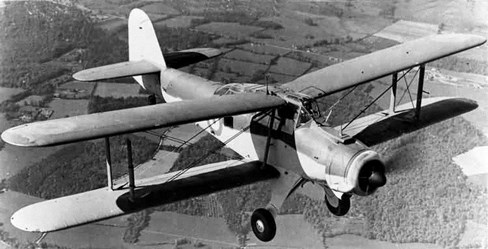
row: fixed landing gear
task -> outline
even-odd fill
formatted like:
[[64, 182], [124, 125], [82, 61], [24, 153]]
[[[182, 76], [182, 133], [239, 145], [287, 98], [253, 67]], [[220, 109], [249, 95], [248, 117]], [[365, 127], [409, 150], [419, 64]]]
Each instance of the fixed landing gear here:
[[[337, 216], [343, 216], [348, 213], [348, 212], [350, 208], [350, 195], [344, 193], [340, 199], [335, 196], [331, 197], [327, 195], [325, 197], [325, 201], [328, 208], [331, 213]], [[334, 198], [334, 201], [329, 199]]]
[[276, 225], [274, 217], [270, 211], [263, 208], [261, 208], [254, 211], [251, 217], [251, 225], [253, 232], [258, 239], [264, 242], [271, 241], [274, 237], [276, 233]]

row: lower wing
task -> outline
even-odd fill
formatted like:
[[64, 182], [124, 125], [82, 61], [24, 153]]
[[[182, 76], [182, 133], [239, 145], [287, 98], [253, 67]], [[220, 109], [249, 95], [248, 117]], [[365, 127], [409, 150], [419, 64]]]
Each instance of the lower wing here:
[[272, 179], [279, 177], [279, 172], [271, 166], [265, 166], [259, 161], [246, 162], [234, 160], [210, 164], [193, 168], [183, 172], [178, 171], [136, 181], [135, 198], [130, 198], [129, 189], [126, 184], [115, 186], [114, 190], [103, 188], [55, 199], [44, 201], [24, 207], [16, 212], [11, 219], [11, 223], [19, 229], [31, 232], [50, 232], [69, 228], [114, 217], [138, 211], [150, 207], [166, 204], [193, 197], [203, 195], [252, 183]]
[[[479, 107], [476, 102], [465, 98], [438, 97], [434, 98], [424, 98], [422, 101], [422, 107], [420, 112], [420, 116], [418, 120], [413, 120], [416, 111], [411, 102], [396, 107], [396, 112], [391, 114], [387, 111], [380, 112], [360, 118], [352, 122], [343, 132], [344, 133], [361, 141], [368, 146], [372, 146], [400, 136], [420, 129], [441, 121], [463, 114]], [[336, 127], [338, 131], [342, 127]]]

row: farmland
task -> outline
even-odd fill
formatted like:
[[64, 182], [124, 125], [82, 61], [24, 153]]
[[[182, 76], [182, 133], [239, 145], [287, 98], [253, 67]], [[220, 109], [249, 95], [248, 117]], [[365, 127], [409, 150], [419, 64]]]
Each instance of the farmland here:
[[109, 97], [118, 98], [137, 97], [141, 97], [146, 96], [146, 95], [138, 93], [141, 88], [139, 84], [135, 83], [126, 84], [120, 83], [116, 84], [112, 83], [105, 83], [99, 82], [98, 84], [97, 82], [97, 87], [94, 95], [99, 96], [103, 98]]

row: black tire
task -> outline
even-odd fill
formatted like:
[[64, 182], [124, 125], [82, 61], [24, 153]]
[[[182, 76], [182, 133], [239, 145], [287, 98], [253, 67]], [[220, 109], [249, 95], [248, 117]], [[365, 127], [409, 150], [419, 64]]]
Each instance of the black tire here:
[[254, 211], [251, 217], [251, 225], [253, 232], [258, 239], [264, 242], [271, 241], [274, 237], [276, 233], [276, 224], [273, 216], [267, 209], [261, 208]]
[[328, 208], [331, 213], [337, 216], [343, 216], [348, 213], [348, 212], [350, 208], [350, 196], [345, 194], [344, 194], [340, 200], [339, 199], [339, 204], [337, 207], [333, 207], [329, 202], [327, 198], [328, 197], [325, 197], [325, 201]]

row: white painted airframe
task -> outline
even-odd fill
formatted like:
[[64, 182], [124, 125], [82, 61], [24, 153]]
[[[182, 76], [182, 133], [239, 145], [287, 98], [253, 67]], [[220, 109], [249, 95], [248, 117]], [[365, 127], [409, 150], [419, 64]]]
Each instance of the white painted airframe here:
[[[135, 180], [131, 171], [128, 184], [113, 185], [111, 177], [111, 165], [107, 163], [108, 187], [37, 203], [18, 210], [11, 218], [12, 225], [26, 231], [47, 233], [130, 213], [146, 208], [265, 180], [271, 181], [271, 200], [267, 206], [254, 211], [251, 217], [252, 230], [258, 239], [268, 242], [274, 238], [276, 231], [275, 219], [285, 199], [306, 183], [311, 183], [322, 190], [322, 196], [333, 215], [344, 215], [349, 211], [351, 195], [368, 196], [386, 184], [384, 165], [378, 154], [368, 147], [477, 108], [476, 102], [462, 98], [422, 98], [425, 63], [484, 44], [486, 39], [475, 35], [453, 34], [434, 35], [398, 45], [315, 71], [283, 84], [264, 85], [241, 83], [222, 84], [171, 68], [188, 64], [219, 55], [219, 51], [214, 49], [194, 49], [163, 56], [150, 20], [142, 10], [134, 9], [130, 14], [128, 26], [129, 61], [81, 71], [73, 76], [80, 81], [93, 81], [132, 75], [141, 86], [163, 99], [166, 103], [108, 112], [24, 124], [7, 130], [1, 136], [5, 142], [19, 146], [49, 146], [99, 138], [107, 138], [116, 135], [194, 122], [245, 158], [190, 168], [145, 179]], [[331, 127], [323, 121], [316, 99], [383, 77], [392, 75], [392, 84], [385, 92], [391, 92], [390, 109], [354, 120], [343, 126]], [[396, 106], [396, 91], [399, 73], [416, 68], [420, 71], [416, 101]]]

